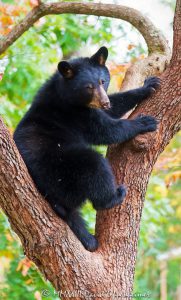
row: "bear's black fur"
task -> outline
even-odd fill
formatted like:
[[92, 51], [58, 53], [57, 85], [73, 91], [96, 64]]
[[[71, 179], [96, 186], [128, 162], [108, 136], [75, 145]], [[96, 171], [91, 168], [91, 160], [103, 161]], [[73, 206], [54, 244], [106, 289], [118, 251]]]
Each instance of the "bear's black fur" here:
[[159, 78], [151, 77], [146, 80], [143, 87], [121, 93], [113, 94], [108, 97], [106, 92], [109, 84], [110, 78], [109, 72], [105, 64], [108, 54], [107, 48], [101, 47], [97, 53], [90, 58], [81, 58], [60, 62], [58, 66], [58, 70], [39, 90], [29, 110], [19, 124], [14, 134], [14, 140], [38, 189], [55, 211], [69, 226], [87, 250], [94, 251], [99, 246], [96, 238], [87, 231], [84, 222], [79, 213], [79, 207], [84, 203], [86, 199], [90, 199], [96, 210], [108, 209], [122, 203], [126, 193], [123, 185], [116, 187], [115, 180], [110, 166], [107, 160], [91, 148], [91, 145], [107, 145], [126, 142], [139, 134], [156, 130], [156, 120], [150, 116], [141, 116], [131, 120], [118, 119], [135, 106], [151, 95], [152, 91], [159, 86]]

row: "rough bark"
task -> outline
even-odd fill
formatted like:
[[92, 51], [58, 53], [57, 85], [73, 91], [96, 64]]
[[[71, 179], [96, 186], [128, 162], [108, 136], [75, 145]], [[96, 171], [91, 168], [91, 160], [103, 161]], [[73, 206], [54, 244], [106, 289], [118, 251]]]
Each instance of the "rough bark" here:
[[131, 299], [140, 222], [147, 183], [154, 164], [158, 156], [169, 142], [173, 135], [178, 131], [181, 121], [181, 64], [180, 60], [181, 30], [180, 20], [181, 8], [181, 0], [178, 0], [174, 25], [174, 48], [172, 60], [169, 66], [162, 76], [162, 85], [159, 91], [135, 110], [131, 117], [141, 113], [153, 115], [160, 121], [158, 130], [154, 133], [145, 134], [136, 138], [128, 143], [113, 146], [108, 149], [108, 156], [118, 183], [124, 183], [128, 188], [128, 194], [123, 205], [107, 211], [97, 213], [96, 232], [100, 245], [98, 250], [94, 253], [87, 252], [63, 221], [58, 218], [49, 206], [38, 193], [16, 148], [8, 131], [1, 120], [0, 125], [0, 204], [9, 219], [12, 227], [21, 239], [26, 255], [36, 263], [40, 270], [52, 283], [58, 291], [62, 291], [62, 299], [113, 299], [117, 296], [121, 299], [128, 295], [127, 299]]

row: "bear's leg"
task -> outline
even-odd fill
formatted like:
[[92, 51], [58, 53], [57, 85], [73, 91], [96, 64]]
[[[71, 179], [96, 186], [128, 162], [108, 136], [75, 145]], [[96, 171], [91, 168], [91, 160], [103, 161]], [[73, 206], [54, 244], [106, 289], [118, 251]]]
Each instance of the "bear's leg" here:
[[[126, 192], [125, 188], [121, 185], [120, 187], [116, 188], [115, 181], [111, 168], [107, 160], [101, 155], [95, 151], [89, 148], [85, 148], [76, 146], [78, 147], [73, 147], [62, 156], [62, 163], [63, 161], [62, 169], [66, 171], [65, 181], [66, 185], [65, 190], [66, 190], [65, 197], [69, 196], [66, 202], [67, 207], [71, 208], [76, 203], [78, 207], [81, 204], [79, 199], [88, 199], [92, 201], [93, 205], [96, 210], [113, 208], [116, 205], [121, 204], [125, 196]], [[63, 185], [63, 179], [62, 182]]]
[[116, 188], [114, 174], [113, 176], [112, 170], [107, 160], [100, 156], [96, 171], [93, 177], [91, 177], [88, 183], [88, 198], [92, 201], [93, 207], [97, 210], [109, 209], [113, 207], [122, 203], [124, 198], [126, 195], [126, 188], [122, 185], [121, 185]]
[[58, 215], [65, 221], [87, 250], [92, 251], [96, 250], [98, 246], [96, 238], [87, 231], [84, 221], [81, 217], [78, 210], [87, 198], [92, 201], [95, 210], [112, 208], [116, 205], [121, 204], [125, 195], [125, 188], [122, 186], [116, 188], [114, 177], [111, 168], [106, 160], [98, 153], [89, 148], [77, 146], [73, 147], [62, 154], [60, 165], [58, 165], [58, 161], [54, 170], [58, 167], [60, 174], [57, 174], [57, 178], [61, 178], [61, 181], [56, 180], [56, 186], [52, 187], [52, 193], [51, 197], [47, 198]]
[[95, 251], [98, 247], [98, 242], [96, 238], [91, 234], [87, 231], [85, 223], [81, 216], [79, 211], [77, 210], [68, 211], [58, 204], [54, 204], [56, 205], [53, 205], [53, 208], [58, 215], [66, 222], [77, 237], [88, 251]]
[[74, 233], [79, 239], [87, 250], [90, 251], [95, 251], [98, 247], [98, 242], [96, 238], [91, 234], [87, 231], [85, 223], [80, 214], [78, 211], [73, 211], [67, 215], [66, 221], [67, 223]]

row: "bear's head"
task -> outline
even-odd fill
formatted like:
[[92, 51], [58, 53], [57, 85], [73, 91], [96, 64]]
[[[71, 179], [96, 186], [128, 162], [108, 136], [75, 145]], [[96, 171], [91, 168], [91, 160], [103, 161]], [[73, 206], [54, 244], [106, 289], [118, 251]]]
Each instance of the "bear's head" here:
[[105, 63], [108, 56], [108, 51], [106, 47], [101, 47], [94, 55], [89, 58], [79, 58], [66, 61], [61, 61], [58, 65], [58, 70], [61, 75], [61, 86], [63, 89], [63, 95], [71, 105], [86, 106], [94, 108], [101, 108], [106, 109], [110, 108], [110, 102], [106, 92], [110, 81], [110, 75]]

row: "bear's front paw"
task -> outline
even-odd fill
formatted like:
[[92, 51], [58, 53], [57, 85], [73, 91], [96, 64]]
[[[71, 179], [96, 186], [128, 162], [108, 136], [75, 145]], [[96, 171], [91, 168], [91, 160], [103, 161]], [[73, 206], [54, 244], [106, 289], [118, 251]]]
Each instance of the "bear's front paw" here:
[[148, 77], [144, 82], [144, 89], [145, 87], [148, 91], [150, 95], [151, 94], [157, 90], [161, 84], [161, 82], [160, 78], [159, 78], [155, 76], [151, 76], [153, 77]]
[[153, 117], [151, 116], [139, 115], [135, 120], [137, 124], [138, 127], [139, 125], [140, 133], [151, 132], [156, 130], [157, 128], [158, 121]]

